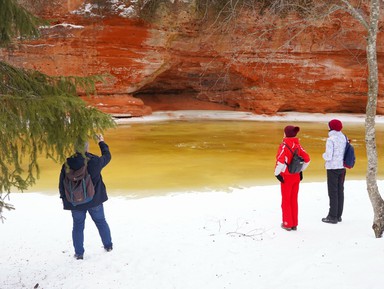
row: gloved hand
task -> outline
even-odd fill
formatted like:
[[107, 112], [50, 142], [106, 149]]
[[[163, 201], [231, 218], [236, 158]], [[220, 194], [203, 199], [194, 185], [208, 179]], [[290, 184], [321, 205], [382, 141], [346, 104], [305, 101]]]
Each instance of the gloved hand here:
[[99, 134], [95, 136], [97, 137], [96, 138], [98, 143], [104, 141], [103, 135]]
[[284, 178], [279, 174], [280, 175], [276, 175], [276, 178], [282, 183], [284, 183]]
[[304, 180], [303, 179], [303, 172], [301, 170], [300, 175], [300, 181]]

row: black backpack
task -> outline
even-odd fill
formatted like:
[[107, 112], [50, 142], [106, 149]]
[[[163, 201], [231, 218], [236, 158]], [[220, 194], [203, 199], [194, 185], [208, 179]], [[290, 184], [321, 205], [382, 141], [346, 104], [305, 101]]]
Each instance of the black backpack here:
[[68, 169], [70, 170], [65, 173], [64, 183], [65, 193], [67, 200], [74, 206], [84, 204], [90, 202], [93, 198], [95, 191], [93, 183], [90, 175], [87, 170], [87, 163], [84, 166], [77, 170]]
[[344, 156], [343, 160], [344, 164], [344, 167], [350, 169], [354, 167], [355, 162], [356, 158], [355, 155], [354, 148], [350, 143], [347, 137], [345, 135], [346, 139], [346, 144]]
[[295, 151], [291, 151], [293, 150], [285, 143], [284, 143], [292, 153], [292, 158], [289, 164], [287, 162], [286, 164], [288, 168], [289, 173], [291, 173], [292, 174], [301, 172], [302, 169], [304, 164], [304, 159], [300, 156], [298, 154], [298, 149], [295, 149]]

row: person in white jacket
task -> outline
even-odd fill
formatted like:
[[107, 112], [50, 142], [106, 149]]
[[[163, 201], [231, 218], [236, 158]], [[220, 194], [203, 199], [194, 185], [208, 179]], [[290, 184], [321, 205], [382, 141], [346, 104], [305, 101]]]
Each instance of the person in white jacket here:
[[325, 161], [325, 167], [327, 171], [327, 183], [329, 199], [329, 212], [326, 218], [322, 218], [322, 221], [326, 223], [335, 224], [342, 221], [342, 216], [344, 204], [344, 185], [346, 170], [343, 162], [347, 138], [341, 131], [343, 127], [342, 122], [337, 119], [333, 119], [328, 123], [329, 129], [328, 137], [326, 141], [326, 149], [322, 156]]

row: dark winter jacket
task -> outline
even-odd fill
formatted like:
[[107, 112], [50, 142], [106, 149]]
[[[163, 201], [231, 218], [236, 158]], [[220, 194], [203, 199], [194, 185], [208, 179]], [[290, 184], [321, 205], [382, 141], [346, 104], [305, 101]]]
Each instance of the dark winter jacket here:
[[[88, 165], [87, 169], [92, 179], [95, 189], [95, 194], [91, 202], [82, 205], [74, 206], [69, 202], [67, 200], [65, 196], [64, 183], [65, 172], [66, 168], [66, 164], [63, 164], [60, 175], [59, 183], [59, 187], [60, 197], [62, 199], [64, 208], [66, 210], [86, 210], [90, 208], [95, 207], [105, 202], [108, 198], [105, 185], [102, 179], [101, 170], [111, 161], [111, 156], [108, 145], [103, 141], [98, 143], [101, 151], [101, 157], [94, 155], [90, 153], [86, 152], [85, 155], [88, 160], [87, 165]], [[85, 160], [84, 156], [80, 153], [76, 153], [76, 154], [68, 158], [66, 162], [71, 169], [76, 170], [84, 166]]]

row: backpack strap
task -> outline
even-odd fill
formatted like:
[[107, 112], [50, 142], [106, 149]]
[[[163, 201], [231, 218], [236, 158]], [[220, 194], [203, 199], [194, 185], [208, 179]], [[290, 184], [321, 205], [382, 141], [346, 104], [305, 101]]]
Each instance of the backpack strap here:
[[292, 154], [292, 156], [294, 152], [292, 150], [285, 142], [283, 142], [284, 146], [285, 144], [286, 146], [290, 151]]
[[[289, 145], [288, 147], [288, 143], [287, 145], [284, 141], [283, 143], [289, 150], [292, 154], [292, 158], [294, 154], [294, 153], [292, 149], [291, 149]], [[289, 165], [287, 164], [289, 163], [285, 162], [286, 165]], [[296, 150], [297, 152], [297, 149]]]
[[350, 142], [348, 137], [344, 134], [344, 135], [346, 139], [346, 146], [348, 142], [349, 143]]

